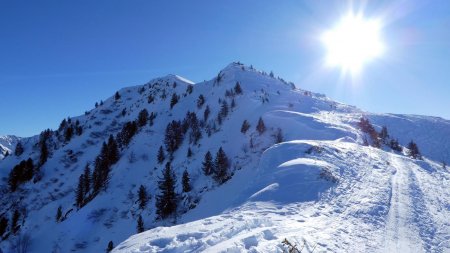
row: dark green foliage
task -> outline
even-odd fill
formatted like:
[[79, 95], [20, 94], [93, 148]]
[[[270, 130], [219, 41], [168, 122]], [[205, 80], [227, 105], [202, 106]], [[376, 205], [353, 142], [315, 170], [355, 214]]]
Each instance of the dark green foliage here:
[[398, 140], [397, 139], [393, 140], [395, 139], [391, 139], [389, 145], [391, 148], [392, 149], [396, 151], [400, 152], [402, 151], [402, 147], [399, 144]]
[[183, 192], [190, 192], [191, 190], [190, 180], [189, 173], [188, 174], [187, 170], [184, 170], [182, 178], [182, 184]]
[[200, 95], [199, 96], [197, 100], [197, 107], [200, 109], [203, 105], [205, 103], [205, 99], [203, 95], [202, 94]]
[[141, 215], [139, 215], [137, 221], [137, 233], [141, 233], [145, 231], [144, 224], [143, 220]]
[[212, 156], [209, 150], [205, 155], [204, 160], [202, 164], [202, 169], [205, 175], [211, 175], [214, 169], [214, 165]]
[[163, 177], [158, 183], [159, 188], [160, 192], [156, 199], [156, 212], [161, 219], [165, 219], [171, 215], [176, 211], [177, 207], [177, 203], [175, 189], [176, 179], [170, 164], [168, 161], [163, 172]]
[[221, 146], [216, 155], [216, 156], [214, 164], [214, 179], [220, 184], [226, 182], [229, 178], [228, 170], [229, 166], [229, 161], [227, 156], [223, 150]]
[[236, 84], [234, 88], [235, 95], [236, 94], [242, 94], [242, 89], [239, 82], [236, 82]]
[[114, 245], [112, 241], [109, 241], [109, 242], [106, 249], [106, 253], [107, 253], [111, 252], [114, 248]]
[[84, 204], [84, 198], [85, 194], [84, 187], [84, 177], [82, 173], [79, 178], [78, 184], [75, 195], [76, 199], [75, 199], [77, 208], [81, 208]]
[[241, 127], [241, 131], [244, 135], [250, 127], [250, 125], [248, 121], [246, 120], [244, 120]]
[[86, 195], [90, 192], [91, 188], [91, 183], [92, 179], [91, 172], [89, 165], [90, 164], [86, 164], [83, 175], [83, 180], [84, 194]]
[[408, 156], [412, 157], [414, 159], [422, 159], [422, 158], [421, 154], [417, 145], [414, 141], [411, 140], [407, 147], [408, 149], [408, 153], [407, 151]]
[[179, 99], [177, 94], [175, 93], [173, 93], [170, 103], [170, 109], [172, 109], [175, 104], [177, 104]]
[[14, 234], [16, 234], [20, 228], [20, 225], [18, 223], [21, 215], [19, 211], [16, 209], [13, 214], [11, 222], [11, 232]]
[[257, 132], [258, 131], [260, 135], [265, 132], [266, 129], [263, 119], [260, 117], [258, 121], [258, 123], [256, 127]]
[[121, 97], [121, 96], [118, 91], [115, 93], [114, 99], [115, 97], [115, 100], [119, 100]]
[[191, 84], [190, 83], [187, 87], [186, 92], [187, 94], [191, 94], [193, 92], [194, 86]]
[[164, 151], [162, 146], [161, 145], [158, 151], [157, 158], [159, 164], [160, 164], [165, 160], [165, 156]]
[[117, 134], [117, 142], [123, 147], [127, 146], [131, 141], [134, 136], [137, 132], [138, 129], [136, 121], [126, 122], [122, 129], [120, 133]]
[[208, 105], [207, 105], [204, 111], [204, 121], [206, 122], [208, 120], [210, 113], [210, 109]]
[[139, 205], [140, 209], [144, 209], [146, 206], [148, 202], [149, 197], [146, 189], [142, 184], [139, 188], [138, 193], [138, 197]]
[[24, 151], [24, 150], [23, 146], [21, 142], [18, 142], [15, 149], [15, 155], [18, 156], [22, 155]]
[[34, 175], [34, 172], [35, 168], [33, 164], [33, 162], [31, 158], [27, 159], [29, 160], [24, 160], [22, 161], [12, 169], [9, 175], [8, 182], [11, 191], [14, 192], [20, 184], [28, 181], [32, 179]]
[[172, 122], [167, 125], [165, 135], [165, 143], [166, 149], [171, 156], [172, 156], [174, 152], [178, 149], [181, 144], [183, 140], [183, 130], [180, 121], [177, 121], [173, 120]]
[[70, 142], [70, 141], [72, 138], [74, 133], [74, 129], [72, 125], [69, 125], [69, 126], [65, 128], [64, 135], [65, 142]]
[[137, 123], [139, 127], [142, 127], [146, 125], [149, 117], [149, 114], [147, 110], [146, 109], [142, 109], [144, 110], [141, 110], [138, 116], [138, 118]]
[[379, 134], [379, 138], [380, 138], [383, 144], [388, 144], [388, 140], [390, 136], [389, 136], [387, 127], [385, 126], [383, 126], [382, 129]]
[[228, 104], [225, 99], [222, 103], [221, 107], [220, 114], [222, 118], [226, 118], [228, 114], [229, 110]]
[[57, 210], [56, 217], [55, 216], [56, 222], [60, 222], [62, 217], [62, 206], [60, 205]]
[[5, 217], [1, 217], [0, 222], [0, 239], [3, 236], [6, 231], [8, 224], [8, 219]]
[[95, 168], [92, 174], [92, 178], [93, 192], [95, 196], [98, 192], [102, 189], [106, 190], [109, 180], [109, 175], [112, 165], [116, 163], [120, 158], [118, 147], [116, 142], [113, 136], [111, 135], [108, 140], [108, 143], [103, 143], [103, 145], [99, 155], [96, 158], [94, 164]]

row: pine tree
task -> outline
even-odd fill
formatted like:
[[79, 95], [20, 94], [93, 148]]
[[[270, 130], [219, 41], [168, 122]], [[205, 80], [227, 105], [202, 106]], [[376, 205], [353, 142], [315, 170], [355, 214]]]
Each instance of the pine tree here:
[[236, 82], [234, 89], [234, 92], [237, 94], [242, 94], [242, 89], [239, 82]]
[[143, 220], [141, 215], [138, 216], [137, 225], [137, 233], [141, 233], [145, 231], [144, 224]]
[[180, 121], [177, 121], [173, 120], [172, 122], [167, 125], [166, 130], [165, 137], [165, 141], [166, 149], [169, 153], [172, 156], [174, 152], [178, 149], [181, 144], [183, 140], [183, 129]]
[[226, 100], [224, 100], [221, 107], [220, 114], [223, 117], [221, 118], [226, 118], [228, 114], [229, 110], [228, 103], [227, 104]]
[[183, 192], [190, 192], [191, 190], [190, 179], [189, 174], [186, 169], [185, 169], [183, 173], [182, 180], [182, 184]]
[[20, 228], [20, 225], [18, 223], [21, 215], [19, 211], [16, 209], [13, 214], [11, 222], [11, 232], [14, 234], [16, 234]]
[[411, 140], [411, 141], [408, 145], [408, 156], [412, 157], [414, 159], [422, 159], [419, 149], [416, 143]]
[[15, 155], [18, 156], [22, 155], [24, 151], [24, 150], [23, 146], [21, 142], [18, 142], [15, 149]]
[[177, 208], [175, 188], [176, 181], [175, 176], [172, 170], [170, 162], [167, 162], [163, 174], [163, 178], [158, 182], [160, 193], [156, 199], [156, 213], [158, 214], [159, 218], [164, 219], [168, 217], [175, 212]]
[[210, 113], [210, 109], [208, 105], [207, 105], [204, 111], [204, 121], [206, 122], [208, 120]]
[[266, 128], [264, 122], [261, 117], [260, 117], [258, 121], [258, 123], [256, 127], [256, 129], [259, 133], [260, 135], [265, 132]]
[[8, 224], [8, 219], [4, 217], [1, 217], [0, 222], [0, 239], [6, 231]]
[[139, 204], [140, 209], [144, 209], [146, 207], [148, 200], [148, 194], [146, 189], [142, 184], [139, 188], [138, 192], [138, 196]]
[[74, 130], [72, 125], [70, 125], [65, 129], [64, 136], [66, 142], [70, 142], [70, 140], [71, 140], [73, 136]]
[[121, 96], [118, 91], [115, 93], [114, 99], [115, 97], [115, 100], [119, 100], [121, 97]]
[[202, 164], [203, 165], [202, 169], [205, 175], [211, 175], [213, 171], [214, 167], [213, 159], [211, 154], [210, 151], [206, 151], [208, 152], [205, 155], [204, 160]]
[[216, 155], [214, 166], [214, 179], [220, 184], [221, 184], [227, 181], [229, 177], [228, 173], [229, 163], [228, 157], [226, 155], [222, 148], [223, 147], [220, 147]]
[[200, 109], [203, 105], [205, 103], [205, 99], [203, 95], [201, 94], [200, 94], [197, 100], [197, 107]]
[[250, 127], [250, 125], [248, 121], [246, 120], [244, 120], [241, 127], [241, 133], [245, 134]]
[[146, 109], [142, 109], [144, 110], [141, 110], [138, 116], [138, 120], [137, 120], [139, 128], [140, 127], [142, 127], [146, 125], [149, 117], [149, 114], [147, 110]]
[[44, 140], [40, 142], [40, 152], [39, 165], [38, 165], [39, 167], [45, 164], [48, 158], [49, 154], [48, 148], [45, 140]]
[[236, 103], [234, 97], [231, 102], [231, 108], [235, 108], [236, 107]]
[[113, 136], [114, 135], [110, 135], [108, 140], [107, 147], [107, 153], [103, 155], [106, 156], [108, 161], [109, 161], [109, 165], [113, 165], [114, 164], [118, 161], [120, 157], [119, 152], [118, 145], [116, 141]]
[[188, 158], [192, 157], [192, 153], [193, 155], [191, 148], [189, 147], [187, 152], [187, 156]]
[[383, 126], [382, 129], [379, 134], [379, 138], [380, 138], [383, 144], [388, 144], [388, 142], [387, 142], [389, 137], [388, 130], [386, 126]]
[[62, 206], [60, 205], [57, 210], [57, 213], [55, 219], [56, 217], [56, 222], [60, 222], [62, 217]]
[[159, 164], [160, 164], [165, 160], [165, 156], [164, 151], [162, 146], [161, 145], [158, 151], [157, 158]]
[[106, 249], [106, 253], [107, 253], [111, 252], [114, 248], [113, 242], [111, 241], [109, 241], [109, 242]]
[[79, 209], [80, 208], [83, 206], [85, 190], [84, 192], [84, 176], [82, 173], [79, 178], [78, 184], [76, 192], [76, 205]]
[[84, 195], [88, 195], [91, 189], [91, 173], [90, 169], [89, 164], [86, 164], [84, 171], [83, 178], [83, 185], [84, 191], [83, 189]]
[[178, 97], [176, 93], [173, 93], [170, 103], [170, 109], [172, 109], [174, 105], [178, 103]]

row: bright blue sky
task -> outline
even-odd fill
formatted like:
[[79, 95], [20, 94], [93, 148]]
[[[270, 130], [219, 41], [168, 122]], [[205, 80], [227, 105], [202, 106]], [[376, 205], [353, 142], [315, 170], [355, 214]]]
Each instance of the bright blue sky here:
[[385, 24], [383, 35], [387, 50], [383, 57], [366, 65], [357, 82], [341, 77], [340, 69], [323, 68], [325, 50], [319, 40], [320, 34], [339, 20], [348, 7], [341, 1], [264, 1], [260, 0], [236, 1], [124, 1], [111, 0], [47, 1], [0, 0], [0, 134], [15, 134], [21, 136], [36, 134], [45, 128], [56, 128], [63, 117], [80, 115], [93, 107], [94, 103], [111, 95], [119, 88], [144, 83], [152, 78], [171, 73], [178, 74], [194, 81], [209, 79], [229, 63], [237, 60], [267, 71], [273, 70], [275, 74], [295, 83], [302, 88], [325, 94], [334, 99], [370, 111], [435, 115], [450, 119], [450, 100], [450, 1], [372, 1], [363, 8], [367, 16], [382, 17]]

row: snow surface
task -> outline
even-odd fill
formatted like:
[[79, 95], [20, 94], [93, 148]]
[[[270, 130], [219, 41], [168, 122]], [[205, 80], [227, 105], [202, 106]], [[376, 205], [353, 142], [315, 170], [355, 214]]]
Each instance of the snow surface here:
[[[104, 252], [109, 240], [117, 245], [113, 252], [283, 252], [281, 241], [285, 238], [303, 248], [304, 252], [450, 252], [450, 173], [440, 165], [443, 160], [450, 164], [450, 122], [441, 118], [407, 115], [373, 114], [334, 101], [323, 95], [293, 88], [291, 84], [246, 66], [232, 63], [220, 72], [221, 82], [215, 79], [195, 84], [184, 78], [174, 75], [153, 79], [145, 85], [125, 88], [119, 91], [121, 98], [117, 101], [112, 97], [85, 115], [72, 118], [72, 121], [79, 120], [85, 132], [68, 143], [55, 142], [50, 159], [42, 168], [43, 178], [40, 182], [24, 184], [18, 192], [12, 194], [5, 191], [7, 177], [11, 168], [22, 160], [31, 157], [36, 160], [39, 155], [37, 146], [38, 136], [22, 139], [26, 151], [20, 157], [10, 156], [0, 162], [0, 175], [4, 194], [0, 199], [0, 215], [10, 215], [10, 210], [23, 207], [28, 211], [20, 232], [31, 234], [30, 252]], [[166, 125], [173, 120], [183, 119], [188, 110], [196, 113], [201, 120], [206, 104], [212, 110], [207, 124], [212, 124], [220, 108], [220, 100], [226, 99], [229, 106], [232, 100], [224, 95], [239, 80], [244, 93], [235, 97], [236, 106], [210, 136], [202, 129], [203, 138], [195, 146], [186, 138], [171, 162], [177, 176], [177, 192], [181, 192], [181, 175], [186, 168], [191, 177], [193, 190], [183, 198], [176, 220], [156, 221], [155, 196], [158, 192], [157, 185], [163, 166], [156, 162], [157, 150], [163, 142]], [[87, 162], [92, 162], [109, 134], [117, 134], [125, 122], [135, 119], [142, 108], [157, 113], [154, 126], [145, 126], [122, 152], [120, 161], [113, 166], [108, 190], [79, 210], [74, 207], [74, 192], [78, 178]], [[363, 146], [363, 135], [356, 125], [361, 116], [369, 117], [378, 131], [385, 124], [393, 138], [398, 138], [403, 147], [413, 138], [426, 158], [422, 161], [409, 159], [404, 152], [394, 152], [386, 147], [379, 149]], [[220, 187], [200, 170], [205, 152], [215, 153], [222, 146], [230, 159], [233, 177]], [[136, 201], [137, 190], [142, 183], [152, 195], [146, 209], [140, 210]], [[136, 235], [136, 219], [141, 214], [148, 231]], [[56, 209], [60, 204], [68, 217], [61, 223], [55, 223]], [[264, 119], [267, 131], [260, 136], [255, 129], [259, 116]], [[171, 110], [169, 102], [173, 92], [181, 96], [179, 101]], [[240, 132], [243, 120], [248, 120], [252, 126], [245, 135]], [[276, 145], [274, 135], [280, 127], [285, 141]], [[202, 93], [207, 100], [201, 109], [197, 107], [196, 99]], [[0, 243], [0, 249], [7, 250], [15, 235]], [[185, 157], [189, 146], [195, 154], [190, 158]], [[187, 202], [198, 203], [195, 208], [189, 210]], [[149, 94], [156, 98], [151, 104], [146, 101]], [[193, 85], [193, 92], [189, 95], [186, 91], [188, 85]], [[120, 114], [126, 108], [126, 116]]]

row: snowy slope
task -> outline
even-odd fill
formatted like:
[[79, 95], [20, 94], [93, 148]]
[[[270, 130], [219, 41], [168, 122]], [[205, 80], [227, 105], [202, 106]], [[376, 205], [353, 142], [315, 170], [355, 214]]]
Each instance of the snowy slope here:
[[[0, 162], [0, 174], [2, 189], [0, 216], [11, 218], [11, 211], [16, 209], [25, 210], [20, 233], [0, 242], [0, 248], [4, 250], [22, 234], [31, 234], [30, 252], [104, 252], [109, 240], [117, 245], [136, 232], [136, 220], [139, 214], [143, 216], [147, 232], [134, 236], [116, 247], [115, 252], [193, 252], [204, 251], [259, 252], [282, 251], [281, 242], [284, 238], [301, 243], [305, 239], [311, 252], [316, 243], [316, 251], [356, 252], [361, 251], [402, 251], [449, 252], [449, 190], [445, 186], [450, 178], [448, 171], [441, 168], [440, 161], [449, 161], [450, 121], [432, 117], [366, 113], [354, 107], [338, 103], [322, 95], [294, 88], [291, 84], [246, 66], [232, 63], [219, 73], [220, 78], [195, 84], [184, 78], [174, 75], [153, 79], [145, 85], [125, 88], [119, 91], [120, 99], [109, 98], [85, 115], [71, 118], [72, 123], [78, 120], [83, 129], [83, 134], [66, 143], [59, 138], [53, 137], [50, 158], [41, 169], [42, 179], [34, 183], [24, 183], [16, 193], [8, 193], [7, 180], [10, 169], [28, 157], [39, 159], [38, 136], [21, 139], [25, 151], [20, 157], [10, 156]], [[177, 192], [181, 192], [181, 175], [185, 169], [190, 173], [193, 190], [185, 197], [192, 202], [180, 204], [177, 220], [156, 221], [155, 196], [158, 192], [157, 185], [163, 166], [156, 161], [157, 150], [164, 142], [164, 134], [167, 124], [173, 120], [182, 120], [188, 111], [196, 113], [201, 120], [207, 104], [211, 110], [210, 116], [202, 128], [202, 137], [197, 145], [190, 144], [187, 137], [175, 153], [172, 163], [177, 179]], [[79, 210], [74, 206], [77, 181], [87, 163], [92, 163], [110, 134], [116, 135], [125, 123], [136, 119], [143, 108], [157, 115], [152, 126], [147, 123], [121, 152], [119, 162], [112, 167], [108, 189]], [[378, 131], [385, 124], [391, 135], [405, 145], [412, 139], [416, 140], [425, 158], [424, 162], [413, 160], [386, 147], [379, 149], [362, 146], [363, 134], [356, 125], [361, 116], [369, 117]], [[201, 165], [205, 152], [215, 153], [222, 146], [231, 161], [231, 180], [220, 186], [202, 172]], [[232, 98], [224, 94], [233, 87], [239, 81], [244, 94], [234, 96], [235, 104], [220, 126], [216, 119], [223, 99], [231, 106]], [[145, 210], [139, 210], [137, 202], [137, 189], [143, 184], [149, 191], [151, 198]], [[261, 135], [255, 129], [259, 116], [264, 119], [267, 131]], [[66, 219], [58, 224], [55, 220], [56, 210], [60, 204]], [[251, 126], [246, 135], [240, 132], [243, 120], [248, 120]], [[277, 145], [274, 137], [280, 128], [285, 142]], [[170, 109], [170, 100], [173, 93], [179, 94], [179, 102]], [[200, 109], [196, 101], [201, 93], [207, 100]], [[188, 147], [193, 151], [193, 157], [186, 157]], [[191, 203], [197, 203], [195, 209], [188, 208]], [[206, 125], [212, 129], [209, 136]], [[194, 90], [188, 92], [190, 84]]]

